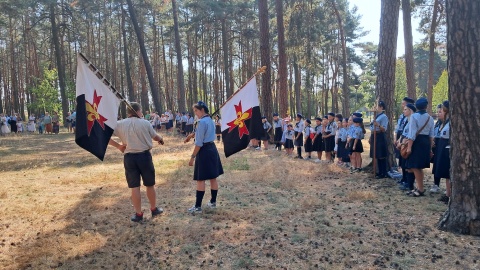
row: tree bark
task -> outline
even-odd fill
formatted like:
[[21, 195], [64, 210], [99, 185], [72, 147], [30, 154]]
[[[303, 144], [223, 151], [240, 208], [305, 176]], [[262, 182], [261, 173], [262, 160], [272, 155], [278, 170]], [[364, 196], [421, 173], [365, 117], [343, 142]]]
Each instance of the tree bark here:
[[434, 76], [434, 69], [435, 47], [435, 36], [436, 30], [438, 23], [439, 4], [439, 0], [434, 0], [433, 11], [432, 19], [429, 34], [429, 58], [428, 77], [427, 94], [428, 104], [427, 111], [432, 113], [433, 84]]
[[177, 59], [177, 74], [178, 96], [178, 106], [180, 111], [186, 111], [185, 89], [184, 78], [182, 58], [182, 53], [180, 43], [179, 27], [178, 22], [178, 17], [177, 2], [176, 0], [172, 0], [172, 9], [174, 20], [175, 47]]
[[396, 57], [399, 12], [400, 2], [397, 0], [382, 0], [381, 5], [380, 36], [380, 40], [378, 48], [378, 74], [376, 84], [376, 97], [384, 101], [386, 105], [386, 109], [385, 113], [389, 119], [388, 133], [386, 132], [388, 151], [388, 155], [387, 159], [390, 165], [389, 168], [395, 164], [393, 142], [393, 135], [394, 125], [393, 121], [394, 101], [395, 79]]
[[477, 140], [480, 135], [480, 121], [478, 117], [480, 113], [480, 107], [478, 106], [480, 89], [480, 41], [480, 21], [477, 16], [480, 12], [480, 2], [464, 0], [446, 0], [447, 26], [447, 43], [449, 82], [449, 94], [451, 118], [451, 129], [455, 132], [451, 132], [450, 145], [452, 192], [448, 208], [439, 223], [439, 229], [447, 231], [480, 236], [480, 181], [480, 167], [478, 161], [480, 157], [480, 145]]
[[58, 75], [60, 90], [63, 118], [63, 123], [66, 123], [66, 118], [69, 110], [67, 97], [66, 94], [65, 71], [65, 68], [62, 62], [62, 56], [63, 52], [61, 50], [60, 45], [60, 41], [58, 35], [58, 30], [56, 22], [55, 13], [55, 4], [50, 4], [50, 18], [52, 34], [52, 40], [55, 50], [55, 56]]
[[285, 30], [283, 18], [283, 0], [275, 0], [277, 24], [278, 38], [278, 49], [279, 57], [278, 76], [279, 84], [278, 82], [279, 108], [279, 114], [283, 117], [287, 113], [288, 109], [288, 93], [287, 62], [287, 58], [285, 44]]
[[343, 106], [343, 115], [350, 115], [350, 100], [349, 79], [349, 75], [347, 67], [347, 59], [346, 40], [344, 34], [344, 29], [342, 19], [338, 10], [336, 6], [336, 0], [332, 0], [332, 4], [335, 12], [338, 23], [339, 30], [340, 36], [340, 40], [342, 51], [342, 59], [343, 79], [343, 83], [342, 90], [344, 99]]
[[295, 101], [296, 113], [300, 113], [302, 112], [301, 99], [302, 99], [301, 94], [301, 72], [297, 61], [297, 57], [294, 53], [293, 59], [294, 79], [294, 83]]
[[154, 78], [152, 69], [145, 46], [144, 38], [143, 37], [142, 32], [139, 26], [132, 0], [127, 0], [128, 8], [131, 20], [135, 30], [139, 45], [144, 64], [147, 72], [147, 75], [155, 108], [156, 111], [161, 112], [162, 110], [160, 99], [158, 86]]
[[411, 18], [411, 0], [402, 0], [403, 27], [404, 33], [405, 55], [406, 70], [407, 84], [407, 96], [415, 100], [416, 100], [416, 86], [414, 68], [413, 44], [413, 40]]
[[224, 12], [224, 16], [221, 21], [221, 27], [222, 45], [223, 55], [224, 73], [225, 85], [226, 93], [227, 97], [230, 97], [233, 93], [233, 89], [230, 84], [230, 69], [229, 52], [230, 52], [228, 44], [228, 39], [227, 24], [226, 13]]
[[268, 117], [272, 117], [272, 102], [271, 79], [270, 50], [269, 39], [269, 28], [268, 5], [268, 0], [259, 0], [258, 4], [259, 8], [259, 15], [260, 37], [261, 66], [266, 66], [266, 70], [262, 78], [262, 102], [264, 115]]
[[129, 56], [126, 33], [127, 32], [125, 22], [125, 12], [122, 8], [122, 34], [124, 57], [125, 71], [127, 83], [128, 91], [128, 100], [131, 102], [135, 101], [135, 99], [133, 83], [131, 75], [131, 68], [129, 58]]

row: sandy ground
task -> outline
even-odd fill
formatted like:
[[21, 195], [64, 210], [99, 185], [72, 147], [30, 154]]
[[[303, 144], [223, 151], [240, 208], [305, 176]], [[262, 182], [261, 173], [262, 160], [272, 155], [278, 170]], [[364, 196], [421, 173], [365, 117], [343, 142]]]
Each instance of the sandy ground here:
[[[447, 206], [437, 201], [440, 194], [429, 194], [421, 198], [411, 198], [404, 195], [392, 179], [375, 180], [365, 173], [352, 174], [332, 164], [320, 164], [286, 157], [283, 152], [246, 150], [227, 159], [221, 153], [225, 174], [219, 179], [220, 187], [217, 210], [205, 209], [202, 215], [192, 216], [185, 211], [194, 203], [193, 169], [187, 165], [193, 146], [181, 143], [180, 137], [166, 136], [166, 146], [157, 146], [152, 150], [156, 167], [158, 204], [166, 210], [163, 216], [153, 219], [146, 210], [145, 221], [138, 224], [130, 221], [129, 217], [133, 212], [125, 182], [121, 154], [115, 148], [108, 148], [104, 163], [75, 145], [73, 134], [54, 135], [29, 135], [0, 137], [0, 264], [3, 269], [346, 269], [480, 269], [480, 238], [456, 235], [436, 230], [436, 223]], [[148, 211], [148, 203], [143, 197], [142, 207]], [[427, 176], [426, 188], [432, 184], [432, 178]], [[211, 198], [207, 191], [204, 202]], [[218, 148], [222, 152], [224, 147], [219, 143]]]

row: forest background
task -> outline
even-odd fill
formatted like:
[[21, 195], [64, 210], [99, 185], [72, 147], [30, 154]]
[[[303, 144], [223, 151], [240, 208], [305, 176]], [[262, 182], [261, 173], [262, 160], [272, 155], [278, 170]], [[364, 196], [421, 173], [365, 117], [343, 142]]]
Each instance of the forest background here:
[[[161, 1], [73, 0], [0, 0], [0, 111], [9, 114], [20, 113], [24, 119], [31, 114], [42, 114], [46, 111], [57, 111], [63, 115], [75, 109], [76, 54], [82, 51], [129, 100], [141, 102], [144, 108], [160, 112], [167, 110], [186, 111], [198, 100], [204, 100], [215, 110], [261, 66], [267, 65], [268, 69], [258, 86], [263, 114], [270, 115], [274, 112], [295, 114], [300, 113], [313, 117], [332, 111], [346, 115], [354, 111], [365, 111], [373, 106], [376, 96], [376, 87], [378, 43], [358, 41], [369, 31], [360, 26], [361, 17], [356, 6], [350, 4], [348, 0], [259, 1], [213, 0], [198, 1], [186, 0]], [[446, 39], [444, 0], [402, 1], [404, 25], [413, 15], [420, 24], [412, 26], [425, 36], [418, 44], [406, 38], [406, 55], [397, 58], [395, 73], [395, 105], [405, 96], [428, 96], [434, 105], [448, 98], [445, 43]], [[405, 60], [413, 56], [413, 90], [408, 90], [407, 76], [412, 68]], [[399, 104], [394, 110], [396, 116], [401, 114]]]

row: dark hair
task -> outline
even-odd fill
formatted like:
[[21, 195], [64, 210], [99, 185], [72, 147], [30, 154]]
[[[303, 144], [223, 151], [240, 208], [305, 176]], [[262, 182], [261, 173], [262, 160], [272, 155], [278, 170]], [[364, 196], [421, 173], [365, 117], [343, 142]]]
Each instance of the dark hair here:
[[209, 111], [209, 110], [205, 103], [202, 101], [198, 101], [198, 103], [194, 105], [193, 104], [193, 108], [198, 109], [196, 110], [201, 110], [203, 109], [205, 113], [207, 113], [208, 115]]
[[139, 103], [135, 102], [131, 102], [129, 107], [128, 105], [127, 108], [127, 114], [131, 116], [136, 116], [138, 117], [137, 111], [140, 111], [141, 109], [141, 107]]

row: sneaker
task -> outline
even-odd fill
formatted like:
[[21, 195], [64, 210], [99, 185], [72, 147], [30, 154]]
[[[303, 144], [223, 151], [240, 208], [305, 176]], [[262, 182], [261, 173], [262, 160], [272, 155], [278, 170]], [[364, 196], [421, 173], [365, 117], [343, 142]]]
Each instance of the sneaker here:
[[131, 221], [135, 222], [139, 222], [143, 220], [143, 212], [141, 216], [140, 216], [135, 213], [131, 218]]
[[255, 150], [261, 150], [261, 148], [260, 147], [256, 147]]
[[314, 162], [319, 163], [321, 162], [321, 160], [317, 158], [317, 159], [314, 160]]
[[439, 186], [435, 185], [433, 185], [429, 191], [432, 193], [438, 193], [440, 190]]
[[311, 157], [306, 157], [305, 160], [311, 160]]
[[155, 210], [151, 211], [152, 217], [152, 218], [163, 213], [164, 211], [162, 208], [156, 207]]
[[208, 202], [207, 204], [207, 208], [208, 207], [213, 209], [216, 208], [216, 203]]
[[201, 207], [197, 207], [193, 206], [187, 210], [189, 213], [194, 214], [198, 214], [202, 213], [202, 209]]

